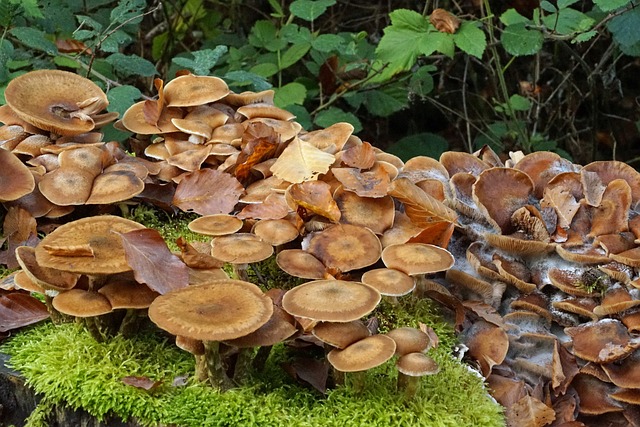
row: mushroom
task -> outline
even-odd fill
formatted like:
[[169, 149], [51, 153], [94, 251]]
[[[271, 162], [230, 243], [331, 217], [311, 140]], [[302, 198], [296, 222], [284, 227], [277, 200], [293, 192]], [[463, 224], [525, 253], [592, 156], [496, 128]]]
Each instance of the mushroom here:
[[273, 247], [268, 243], [263, 241], [257, 236], [251, 233], [236, 233], [223, 236], [219, 236], [212, 239], [211, 244], [211, 256], [222, 261], [232, 264], [234, 273], [237, 279], [243, 280], [248, 279], [248, 264], [265, 260], [273, 254]]
[[455, 260], [452, 254], [445, 249], [434, 245], [419, 243], [404, 243], [400, 244], [393, 244], [384, 248], [381, 256], [383, 262], [387, 268], [398, 270], [416, 278], [416, 286], [420, 287], [420, 282], [426, 279], [425, 275], [448, 270], [453, 266]]
[[241, 229], [243, 225], [243, 221], [232, 215], [226, 214], [213, 214], [199, 217], [189, 223], [188, 228], [195, 233], [213, 236], [219, 236], [231, 234]]
[[106, 297], [109, 301], [113, 310], [126, 310], [125, 315], [120, 324], [119, 331], [124, 337], [131, 337], [137, 330], [139, 326], [138, 319], [140, 315], [140, 311], [147, 309], [153, 301], [159, 294], [143, 284], [134, 281], [122, 280], [113, 280], [101, 287], [98, 292]]
[[83, 319], [85, 325], [90, 333], [98, 343], [105, 340], [105, 332], [101, 326], [101, 322], [98, 321], [98, 317], [112, 312], [111, 306], [107, 298], [96, 292], [88, 290], [78, 289], [70, 289], [72, 290], [60, 293], [54, 297], [52, 303], [54, 308], [61, 313], [78, 318]]
[[403, 392], [406, 400], [414, 399], [419, 387], [419, 379], [423, 376], [435, 374], [439, 372], [439, 366], [431, 357], [421, 352], [414, 352], [401, 355], [396, 362], [396, 366], [398, 371], [397, 387], [398, 391]]
[[213, 387], [225, 390], [233, 385], [227, 374], [219, 353], [219, 342], [242, 337], [255, 331], [270, 320], [273, 312], [273, 302], [256, 285], [241, 280], [215, 280], [208, 283], [179, 289], [157, 297], [149, 308], [149, 317], [156, 325], [172, 334], [183, 336], [203, 341], [209, 381]]
[[393, 304], [397, 304], [397, 297], [409, 294], [415, 289], [416, 285], [414, 278], [401, 271], [390, 268], [379, 268], [366, 271], [361, 278], [361, 282], [373, 287], [378, 290], [383, 297]]

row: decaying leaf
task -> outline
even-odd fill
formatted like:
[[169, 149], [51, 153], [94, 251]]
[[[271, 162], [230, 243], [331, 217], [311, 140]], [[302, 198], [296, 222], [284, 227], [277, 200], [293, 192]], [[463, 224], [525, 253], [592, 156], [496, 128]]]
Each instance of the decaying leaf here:
[[35, 298], [26, 293], [18, 292], [0, 296], [0, 332], [4, 332], [32, 324], [48, 318], [49, 314], [45, 305]]
[[263, 161], [274, 157], [278, 148], [280, 136], [275, 131], [272, 127], [260, 122], [255, 122], [248, 125], [242, 136], [242, 150], [236, 161], [236, 166], [233, 174], [240, 180], [247, 178], [252, 167]]
[[138, 388], [143, 389], [147, 391], [152, 391], [158, 388], [163, 382], [159, 380], [153, 380], [147, 377], [141, 376], [126, 376], [121, 379], [122, 382], [127, 385]]
[[225, 172], [211, 169], [203, 169], [189, 174], [181, 180], [176, 189], [173, 199], [173, 204], [184, 211], [193, 211], [201, 215], [224, 214], [228, 214], [233, 210], [244, 190], [244, 188], [237, 179]]
[[485, 378], [489, 376], [493, 367], [502, 363], [506, 357], [509, 346], [509, 338], [505, 330], [490, 323], [483, 320], [478, 320], [464, 334], [466, 338], [465, 343], [469, 348], [469, 355], [478, 361], [482, 372]]
[[65, 39], [56, 39], [55, 42], [57, 48], [59, 52], [66, 53], [85, 53], [91, 55], [92, 51], [84, 42], [73, 39], [67, 38]]
[[257, 219], [280, 219], [285, 217], [289, 213], [289, 209], [281, 194], [275, 194], [275, 193], [266, 197], [262, 203], [249, 204], [242, 209], [236, 216], [238, 218], [243, 220], [248, 218]]
[[538, 399], [527, 395], [506, 410], [507, 422], [507, 427], [541, 427], [549, 424], [555, 420], [555, 414], [554, 410], [546, 405]]
[[455, 223], [448, 221], [436, 221], [426, 226], [418, 235], [414, 236], [408, 240], [408, 243], [422, 243], [435, 245], [443, 248], [447, 248], [455, 227]]
[[374, 150], [370, 143], [364, 142], [361, 144], [350, 148], [342, 152], [341, 161], [347, 166], [362, 169], [370, 169], [374, 164], [376, 159]]
[[169, 249], [159, 232], [153, 229], [141, 229], [121, 234], [126, 260], [133, 270], [136, 281], [146, 284], [149, 288], [161, 294], [188, 286], [189, 276], [187, 266], [175, 255]]
[[308, 384], [323, 394], [326, 392], [328, 375], [328, 364], [320, 360], [309, 358], [297, 358], [292, 362], [285, 365], [284, 368], [292, 377]]
[[29, 211], [16, 206], [9, 207], [4, 219], [2, 231], [6, 238], [7, 248], [0, 258], [0, 263], [6, 264], [7, 268], [13, 269], [19, 267], [15, 255], [15, 249], [20, 245], [34, 246], [38, 241], [36, 226], [36, 220]]
[[461, 22], [459, 18], [444, 9], [438, 8], [433, 11], [429, 18], [430, 22], [438, 31], [451, 34], [454, 34], [459, 27]]
[[144, 101], [143, 107], [143, 111], [144, 119], [147, 123], [157, 127], [163, 108], [164, 110], [164, 94], [163, 89], [164, 83], [162, 79], [156, 78], [154, 81], [154, 85], [158, 93], [158, 100], [148, 100]]
[[335, 160], [334, 155], [325, 152], [298, 138], [294, 138], [292, 142], [286, 147], [277, 160], [271, 167], [271, 172], [280, 179], [293, 183], [298, 183], [316, 179], [318, 175], [326, 173]]
[[331, 193], [331, 186], [323, 181], [308, 181], [297, 184], [292, 184], [285, 193], [286, 199], [296, 206], [301, 206], [308, 210], [325, 217], [334, 222], [338, 222], [341, 216], [341, 212]]
[[93, 257], [94, 255], [93, 249], [91, 248], [90, 244], [86, 243], [87, 244], [75, 245], [60, 246], [48, 245], [42, 245], [42, 247], [45, 251], [51, 255], [65, 257]]
[[430, 196], [406, 178], [400, 178], [393, 181], [389, 187], [389, 194], [397, 199], [404, 204], [406, 214], [414, 224], [422, 227], [427, 226], [434, 222], [441, 221], [446, 221], [455, 223], [457, 220], [457, 213], [436, 199]]
[[176, 243], [181, 252], [181, 259], [188, 267], [198, 269], [204, 269], [219, 268], [223, 267], [224, 263], [208, 254], [199, 251], [190, 244], [185, 238], [181, 236], [176, 241]]
[[336, 179], [341, 183], [346, 190], [355, 192], [359, 197], [367, 197], [378, 198], [386, 196], [389, 187], [390, 179], [388, 173], [381, 167], [362, 172], [355, 168], [332, 168], [331, 170]]

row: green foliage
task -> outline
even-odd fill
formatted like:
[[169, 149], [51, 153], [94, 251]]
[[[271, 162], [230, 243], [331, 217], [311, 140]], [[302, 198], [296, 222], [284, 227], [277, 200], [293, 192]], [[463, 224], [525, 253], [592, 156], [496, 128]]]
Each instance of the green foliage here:
[[[221, 393], [206, 385], [189, 381], [182, 387], [172, 386], [174, 378], [193, 374], [193, 356], [180, 350], [165, 339], [149, 333], [131, 340], [117, 337], [100, 344], [76, 324], [54, 325], [47, 323], [20, 332], [2, 346], [2, 351], [10, 355], [12, 367], [24, 375], [30, 387], [45, 396], [47, 405], [65, 403], [74, 408], [83, 408], [100, 419], [112, 415], [125, 419], [135, 419], [143, 425], [218, 426], [234, 425], [359, 426], [449, 426], [470, 425], [491, 427], [504, 424], [501, 409], [487, 394], [480, 377], [450, 355], [450, 347], [456, 342], [451, 327], [435, 315], [436, 310], [429, 301], [410, 297], [400, 299], [400, 305], [391, 306], [383, 303], [375, 314], [384, 318], [386, 327], [425, 324], [434, 328], [441, 340], [440, 346], [429, 354], [440, 364], [439, 374], [421, 380], [421, 387], [415, 400], [407, 403], [395, 391], [396, 372], [392, 361], [367, 373], [365, 392], [356, 395], [350, 387], [340, 387], [330, 390], [323, 396], [294, 382], [280, 367], [292, 357], [282, 344], [274, 347], [264, 372], [253, 376], [252, 385]], [[163, 383], [153, 393], [125, 385], [120, 379], [130, 375], [143, 376]], [[44, 423], [48, 412], [43, 405], [32, 418]]]

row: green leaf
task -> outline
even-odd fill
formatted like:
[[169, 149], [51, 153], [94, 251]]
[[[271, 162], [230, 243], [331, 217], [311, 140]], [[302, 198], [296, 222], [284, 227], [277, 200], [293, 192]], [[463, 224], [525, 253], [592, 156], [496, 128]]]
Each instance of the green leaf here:
[[594, 0], [594, 2], [602, 11], [607, 12], [612, 11], [628, 4], [632, 1], [630, 0]]
[[638, 30], [640, 27], [640, 6], [633, 9], [613, 18], [608, 24], [608, 30], [612, 33], [614, 40], [622, 46], [630, 46], [640, 42], [640, 31]]
[[29, 18], [44, 18], [40, 5], [38, 0], [10, 0], [10, 3], [16, 4], [22, 7], [25, 16]]
[[225, 74], [223, 78], [229, 83], [236, 86], [243, 87], [248, 86], [250, 90], [256, 91], [256, 92], [269, 89], [273, 86], [265, 80], [265, 78], [258, 74], [247, 71], [241, 70], [237, 71], [231, 71]]
[[338, 122], [348, 122], [354, 126], [354, 135], [362, 130], [362, 125], [359, 119], [352, 113], [343, 111], [342, 109], [335, 107], [331, 107], [318, 113], [314, 119], [314, 124], [322, 128], [326, 128]]
[[504, 25], [508, 26], [519, 23], [529, 23], [532, 21], [527, 18], [519, 14], [516, 10], [512, 8], [513, 9], [509, 9], [502, 14], [499, 19]]
[[286, 46], [286, 42], [284, 39], [277, 36], [277, 30], [273, 22], [265, 20], [259, 20], [254, 24], [248, 37], [249, 44], [259, 48], [263, 48], [273, 52], [281, 49]]
[[554, 13], [543, 17], [542, 20], [545, 26], [549, 29], [559, 34], [564, 35], [586, 31], [591, 28], [595, 21], [594, 19], [581, 12], [571, 8], [561, 9], [558, 13]]
[[307, 21], [313, 21], [326, 12], [327, 8], [335, 4], [337, 0], [295, 0], [290, 4], [289, 9], [292, 15]]
[[434, 86], [433, 76], [432, 78], [431, 72], [437, 70], [433, 68], [435, 67], [428, 65], [430, 66], [423, 66], [417, 69], [412, 75], [409, 81], [409, 88], [411, 92], [422, 98], [428, 95], [433, 90]]
[[122, 30], [118, 30], [111, 33], [102, 42], [100, 46], [104, 52], [114, 53], [118, 52], [132, 41], [132, 37]]
[[367, 91], [365, 94], [365, 106], [370, 113], [376, 116], [383, 117], [387, 117], [396, 112], [408, 107], [408, 95], [407, 90], [398, 86], [393, 87], [387, 87], [381, 90], [377, 90]]
[[88, 16], [82, 15], [76, 15], [76, 19], [81, 29], [88, 28], [97, 32], [101, 32], [103, 28], [102, 24], [97, 21], [94, 19]]
[[306, 97], [307, 91], [304, 85], [296, 82], [292, 82], [285, 85], [279, 88], [275, 89], [274, 104], [280, 108], [284, 108], [290, 105], [296, 104], [301, 105], [303, 104]]
[[579, 34], [570, 41], [573, 43], [578, 43], [585, 42], [592, 39], [594, 37], [598, 34], [596, 30], [593, 30]]
[[390, 26], [384, 29], [384, 34], [375, 50], [376, 58], [384, 64], [388, 64], [382, 73], [384, 77], [390, 77], [399, 72], [409, 70], [415, 63], [418, 56], [421, 52], [420, 47], [426, 45], [430, 34], [423, 32], [416, 32], [412, 30]]
[[576, 3], [581, 0], [558, 0], [557, 5], [558, 5], [558, 9], [563, 9], [568, 7]]
[[315, 38], [312, 42], [312, 47], [317, 50], [321, 52], [328, 52], [342, 50], [345, 43], [345, 41], [341, 36], [333, 34], [322, 34]]
[[9, 31], [11, 35], [20, 40], [25, 45], [30, 48], [44, 52], [50, 55], [54, 55], [58, 54], [58, 50], [56, 46], [53, 42], [46, 38], [46, 34], [44, 32], [32, 27], [14, 27]]
[[427, 32], [430, 26], [428, 19], [415, 11], [406, 9], [396, 9], [389, 14], [392, 25], [396, 28], [401, 28], [411, 30], [417, 32]]
[[427, 132], [410, 135], [402, 138], [396, 142], [388, 146], [386, 151], [399, 157], [404, 161], [406, 161], [414, 157], [421, 156], [427, 156], [433, 158], [438, 159], [443, 152], [447, 150], [449, 146], [447, 140], [436, 134]]
[[81, 65], [76, 61], [70, 58], [61, 56], [54, 56], [53, 61], [58, 67], [67, 68], [80, 69]]
[[537, 31], [527, 29], [524, 23], [517, 23], [507, 26], [504, 30], [501, 36], [501, 41], [505, 50], [512, 55], [516, 56], [531, 55], [537, 53], [542, 48], [543, 40], [543, 35]]
[[110, 112], [119, 112], [121, 118], [125, 111], [139, 99], [142, 95], [140, 90], [133, 86], [127, 85], [112, 87], [107, 93], [107, 97], [109, 101], [109, 105], [107, 109]]
[[213, 49], [205, 49], [191, 52], [193, 59], [185, 57], [173, 57], [172, 62], [181, 67], [191, 70], [194, 74], [201, 75], [208, 75], [213, 67], [217, 64], [221, 56], [227, 52], [227, 47], [221, 45]]
[[111, 10], [110, 18], [111, 24], [125, 24], [123, 23], [132, 24], [139, 24], [142, 20], [142, 15], [147, 5], [145, 0], [121, 0], [118, 4], [118, 6]]
[[120, 53], [114, 53], [107, 57], [106, 60], [113, 68], [116, 73], [125, 77], [132, 76], [137, 76], [150, 77], [158, 74], [153, 63], [137, 55], [127, 55]]
[[481, 59], [486, 47], [486, 35], [481, 29], [477, 27], [475, 23], [470, 21], [466, 21], [461, 24], [458, 30], [453, 36], [454, 41], [457, 47], [464, 52], [477, 58]]
[[528, 111], [531, 107], [531, 102], [529, 99], [517, 94], [515, 94], [510, 97], [509, 102], [513, 110], [518, 111]]
[[279, 70], [277, 64], [269, 62], [264, 62], [254, 66], [250, 68], [250, 72], [265, 78], [269, 77], [276, 74]]
[[280, 61], [280, 70], [286, 69], [291, 66], [304, 57], [311, 47], [310, 43], [302, 43], [300, 44], [295, 44], [289, 47], [282, 55]]
[[540, 4], [540, 7], [544, 10], [548, 12], [553, 12], [551, 13], [557, 12], [558, 9], [552, 4], [547, 0], [543, 0]]
[[277, 0], [268, 0], [269, 4], [274, 11], [271, 15], [272, 16], [276, 18], [279, 18], [284, 16], [284, 11], [279, 1]]
[[301, 105], [294, 104], [286, 107], [286, 110], [292, 113], [296, 116], [296, 122], [300, 124], [305, 130], [311, 130], [313, 123], [310, 114], [306, 108]]
[[281, 27], [279, 33], [280, 37], [288, 43], [293, 44], [306, 43], [304, 42], [310, 43], [313, 41], [314, 37], [311, 32], [307, 27], [303, 27], [296, 25], [298, 24], [290, 23]]
[[429, 56], [435, 52], [439, 52], [451, 58], [453, 57], [455, 49], [454, 35], [437, 31], [432, 31], [427, 33], [424, 42], [418, 46], [419, 52], [425, 56]]

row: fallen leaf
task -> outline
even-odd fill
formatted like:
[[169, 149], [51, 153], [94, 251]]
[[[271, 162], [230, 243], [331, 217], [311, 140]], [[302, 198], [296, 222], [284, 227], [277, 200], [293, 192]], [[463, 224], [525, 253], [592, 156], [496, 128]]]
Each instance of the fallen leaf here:
[[228, 173], [212, 169], [203, 169], [188, 174], [181, 180], [176, 189], [173, 199], [173, 204], [184, 211], [193, 211], [201, 215], [226, 214], [232, 212], [240, 197], [244, 193], [244, 188], [237, 179]]
[[7, 249], [2, 258], [1, 263], [6, 264], [7, 268], [12, 269], [18, 268], [18, 264], [15, 255], [15, 249], [19, 246], [25, 245], [28, 246], [35, 246], [39, 240], [37, 236], [36, 224], [36, 220], [28, 210], [15, 206], [11, 206], [8, 210], [5, 216], [3, 224], [3, 233], [6, 238]]
[[461, 22], [459, 18], [444, 9], [439, 8], [434, 10], [430, 16], [429, 21], [438, 31], [451, 34], [454, 34], [459, 27]]
[[570, 227], [572, 220], [580, 206], [571, 193], [565, 189], [559, 186], [548, 188], [544, 189], [544, 195], [541, 201], [541, 207], [550, 207], [554, 209], [557, 215], [557, 226], [561, 228], [566, 229]]
[[418, 235], [414, 236], [408, 240], [408, 243], [422, 243], [435, 245], [443, 248], [447, 248], [455, 227], [454, 223], [449, 221], [436, 221], [426, 226]]
[[333, 222], [339, 222], [341, 215], [341, 211], [332, 196], [331, 187], [329, 184], [323, 181], [308, 181], [292, 185], [285, 191], [285, 198], [296, 206], [300, 206], [319, 215], [323, 216]]
[[296, 358], [293, 362], [288, 365], [289, 371], [294, 377], [310, 385], [315, 389], [324, 394], [326, 392], [328, 375], [328, 364], [322, 360], [320, 360], [309, 358]]
[[507, 427], [541, 427], [551, 423], [555, 418], [555, 412], [541, 401], [531, 396], [525, 396], [514, 404], [506, 409], [507, 423]]
[[48, 254], [56, 256], [67, 257], [94, 257], [94, 252], [89, 243], [86, 244], [76, 245], [59, 246], [47, 245], [42, 245], [42, 247]]
[[252, 167], [262, 162], [275, 156], [279, 146], [279, 136], [272, 127], [260, 122], [255, 122], [248, 125], [242, 137], [242, 150], [236, 161], [236, 166], [233, 173], [239, 180], [243, 180], [249, 176]]
[[376, 159], [374, 150], [370, 143], [364, 142], [361, 144], [350, 148], [342, 152], [341, 161], [347, 166], [362, 169], [370, 169], [374, 164]]
[[189, 276], [187, 266], [175, 255], [169, 249], [159, 232], [153, 229], [141, 229], [120, 234], [125, 252], [125, 256], [129, 265], [133, 270], [134, 276], [137, 282], [146, 284], [151, 289], [161, 294], [188, 286]]
[[91, 56], [92, 51], [84, 42], [73, 39], [67, 38], [65, 39], [56, 39], [55, 42], [57, 48], [59, 52], [66, 53], [85, 53]]
[[275, 176], [285, 181], [293, 183], [300, 183], [304, 181], [315, 180], [319, 174], [323, 174], [328, 172], [330, 166], [334, 163], [335, 159], [334, 155], [325, 152], [298, 138], [294, 138], [292, 142], [287, 146], [270, 169]]
[[48, 318], [49, 314], [45, 305], [35, 298], [26, 293], [20, 292], [15, 292], [0, 296], [0, 332], [5, 332], [35, 323]]
[[427, 226], [434, 222], [441, 221], [447, 221], [455, 223], [457, 220], [457, 213], [436, 199], [430, 196], [406, 178], [399, 178], [390, 183], [388, 194], [394, 197], [404, 204], [406, 214], [414, 224], [423, 227]]
[[158, 100], [146, 100], [143, 105], [143, 113], [145, 121], [150, 124], [156, 127], [160, 119], [161, 115], [164, 108], [164, 94], [163, 89], [164, 83], [162, 79], [156, 78], [154, 80], [154, 85], [158, 93]]
[[388, 191], [390, 180], [388, 173], [382, 167], [378, 167], [364, 172], [354, 168], [332, 168], [331, 170], [336, 179], [342, 184], [345, 190], [351, 191], [362, 197], [367, 197], [378, 198], [386, 196]]
[[152, 391], [158, 388], [163, 382], [159, 380], [153, 380], [147, 377], [141, 376], [127, 376], [120, 379], [125, 384], [137, 388], [143, 389], [147, 391]]
[[224, 263], [208, 254], [199, 251], [190, 244], [185, 238], [181, 236], [176, 241], [176, 243], [181, 252], [181, 259], [188, 267], [198, 269], [204, 269], [219, 268], [223, 267]]
[[289, 209], [281, 194], [275, 194], [275, 193], [266, 197], [262, 203], [253, 203], [246, 206], [235, 216], [241, 220], [247, 219], [281, 219], [288, 215]]

